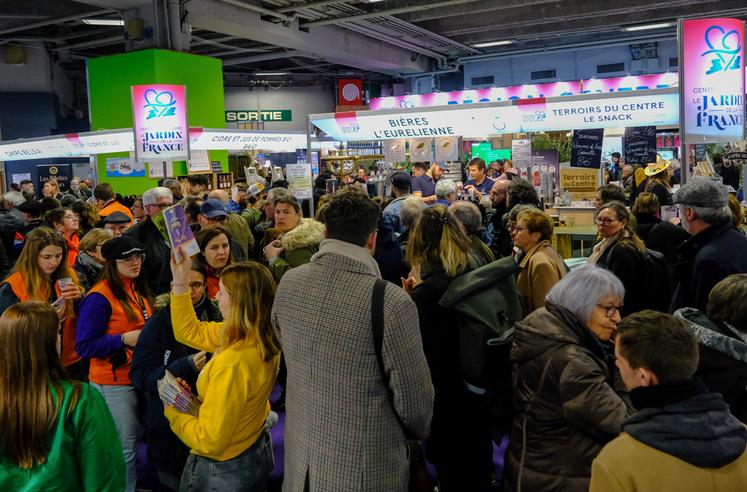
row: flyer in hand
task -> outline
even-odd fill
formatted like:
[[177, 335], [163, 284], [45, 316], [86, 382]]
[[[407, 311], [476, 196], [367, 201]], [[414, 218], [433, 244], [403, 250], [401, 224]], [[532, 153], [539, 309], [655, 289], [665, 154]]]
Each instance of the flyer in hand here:
[[187, 389], [183, 387], [169, 371], [165, 371], [164, 378], [158, 381], [157, 385], [161, 400], [166, 404], [174, 408], [181, 413], [186, 413], [196, 417], [199, 416], [199, 409], [201, 404], [200, 400]]
[[163, 210], [163, 214], [169, 239], [173, 250], [177, 256], [177, 260], [181, 260], [178, 248], [182, 247], [188, 258], [200, 252], [199, 246], [189, 225], [184, 208], [180, 205], [175, 205]]

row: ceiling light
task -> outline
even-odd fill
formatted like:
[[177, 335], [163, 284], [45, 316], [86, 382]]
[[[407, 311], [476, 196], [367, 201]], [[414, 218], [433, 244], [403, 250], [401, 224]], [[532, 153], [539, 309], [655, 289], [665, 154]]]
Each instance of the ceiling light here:
[[623, 29], [629, 32], [656, 29], [664, 28], [672, 26], [672, 23], [661, 23], [644, 25], [625, 27]]
[[482, 48], [498, 46], [512, 44], [515, 42], [511, 40], [499, 40], [501, 41], [497, 41], [478, 43], [471, 45], [476, 48]]
[[287, 75], [287, 72], [257, 72], [253, 74], [256, 76], [280, 76]]
[[82, 22], [89, 25], [108, 26], [124, 26], [124, 20], [118, 19], [82, 19]]

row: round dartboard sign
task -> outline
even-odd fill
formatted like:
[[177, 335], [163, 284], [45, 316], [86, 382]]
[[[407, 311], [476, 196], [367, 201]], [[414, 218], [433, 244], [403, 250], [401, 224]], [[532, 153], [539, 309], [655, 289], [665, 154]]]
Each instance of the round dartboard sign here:
[[357, 85], [352, 83], [347, 83], [349, 84], [344, 85], [342, 89], [342, 94], [343, 98], [347, 101], [357, 101], [360, 97], [360, 93], [359, 89]]

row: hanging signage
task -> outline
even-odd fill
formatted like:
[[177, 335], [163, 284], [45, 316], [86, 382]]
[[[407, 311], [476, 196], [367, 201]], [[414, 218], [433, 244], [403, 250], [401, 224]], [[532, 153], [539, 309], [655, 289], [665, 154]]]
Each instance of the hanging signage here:
[[390, 97], [374, 98], [370, 99], [369, 106], [371, 110], [418, 108], [436, 106], [507, 101], [521, 99], [544, 98], [590, 94], [612, 93], [678, 87], [678, 77], [676, 73], [659, 74], [593, 79], [565, 82], [557, 82], [542, 84], [527, 84], [515, 86], [480, 89]]
[[435, 160], [441, 162], [455, 161], [459, 159], [459, 137], [440, 137], [435, 140], [435, 154], [436, 152]]
[[681, 88], [684, 109], [683, 124], [686, 144], [707, 142], [711, 143], [735, 141], [744, 139], [745, 72], [744, 65], [744, 22], [739, 19], [721, 18], [682, 20], [680, 34], [682, 58]]
[[174, 85], [152, 84], [131, 87], [135, 145], [135, 155], [137, 159], [151, 160], [188, 160], [190, 156], [190, 142], [189, 129], [187, 121], [186, 86]]
[[187, 168], [188, 174], [203, 173], [207, 173], [211, 172], [210, 161], [209, 156], [207, 151], [203, 150], [193, 150], [191, 153], [191, 159], [187, 161]]
[[358, 106], [362, 105], [362, 84], [361, 79], [340, 79], [338, 82], [338, 105], [343, 106]]
[[515, 105], [507, 103], [441, 109], [407, 110], [394, 115], [375, 111], [345, 112], [312, 116], [312, 123], [334, 139], [342, 141], [357, 140], [384, 140], [406, 138], [455, 136], [476, 137], [508, 133], [550, 131], [577, 129], [616, 128], [630, 126], [676, 126], [679, 122], [679, 103], [677, 93], [621, 96], [601, 99], [596, 98], [546, 102], [535, 105]]
[[604, 134], [604, 129], [593, 129], [589, 130], [574, 130], [570, 163], [571, 167], [578, 167], [599, 169], [601, 164], [602, 149]]
[[434, 160], [433, 143], [433, 139], [413, 139], [409, 141], [410, 158], [410, 162], [429, 162]]
[[527, 139], [516, 139], [512, 141], [511, 150], [512, 160], [514, 167], [521, 167], [530, 166], [532, 161], [531, 140]]
[[599, 172], [594, 169], [584, 169], [560, 168], [560, 188], [565, 191], [570, 192], [573, 200], [590, 200], [594, 199], [598, 186]]
[[311, 165], [307, 163], [301, 164], [286, 164], [286, 179], [288, 183], [288, 189], [298, 200], [309, 199], [313, 198], [312, 172]]
[[402, 139], [392, 140], [383, 145], [383, 150], [386, 162], [391, 163], [398, 163], [406, 161], [406, 140]]
[[656, 136], [656, 127], [652, 126], [644, 127], [629, 127], [625, 129], [624, 143], [625, 155], [625, 164], [639, 164], [643, 165], [656, 162], [657, 143]]
[[294, 152], [299, 148], [306, 148], [307, 144], [306, 134], [302, 132], [292, 133], [263, 132], [253, 131], [209, 129], [202, 129], [192, 128], [190, 134], [191, 148], [209, 150], [219, 149], [228, 150], [260, 150], [270, 152]]
[[225, 116], [226, 122], [245, 122], [268, 121], [292, 121], [292, 110], [288, 109], [289, 110], [225, 110]]

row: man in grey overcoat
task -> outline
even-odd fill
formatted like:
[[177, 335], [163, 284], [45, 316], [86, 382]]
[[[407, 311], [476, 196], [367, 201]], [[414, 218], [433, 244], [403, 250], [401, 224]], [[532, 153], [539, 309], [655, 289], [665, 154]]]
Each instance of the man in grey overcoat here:
[[288, 370], [286, 408], [284, 492], [352, 492], [357, 491], [406, 492], [408, 482], [408, 450], [405, 434], [422, 439], [428, 436], [433, 409], [434, 390], [423, 351], [416, 306], [407, 294], [396, 285], [387, 283], [384, 300], [383, 363], [389, 379], [387, 389], [377, 363], [372, 328], [371, 300], [374, 284], [380, 273], [372, 255], [375, 247], [378, 209], [375, 203], [364, 193], [346, 190], [337, 193], [327, 204], [323, 216], [326, 238], [309, 263], [289, 270], [279, 283], [272, 312], [272, 319], [283, 349]]

